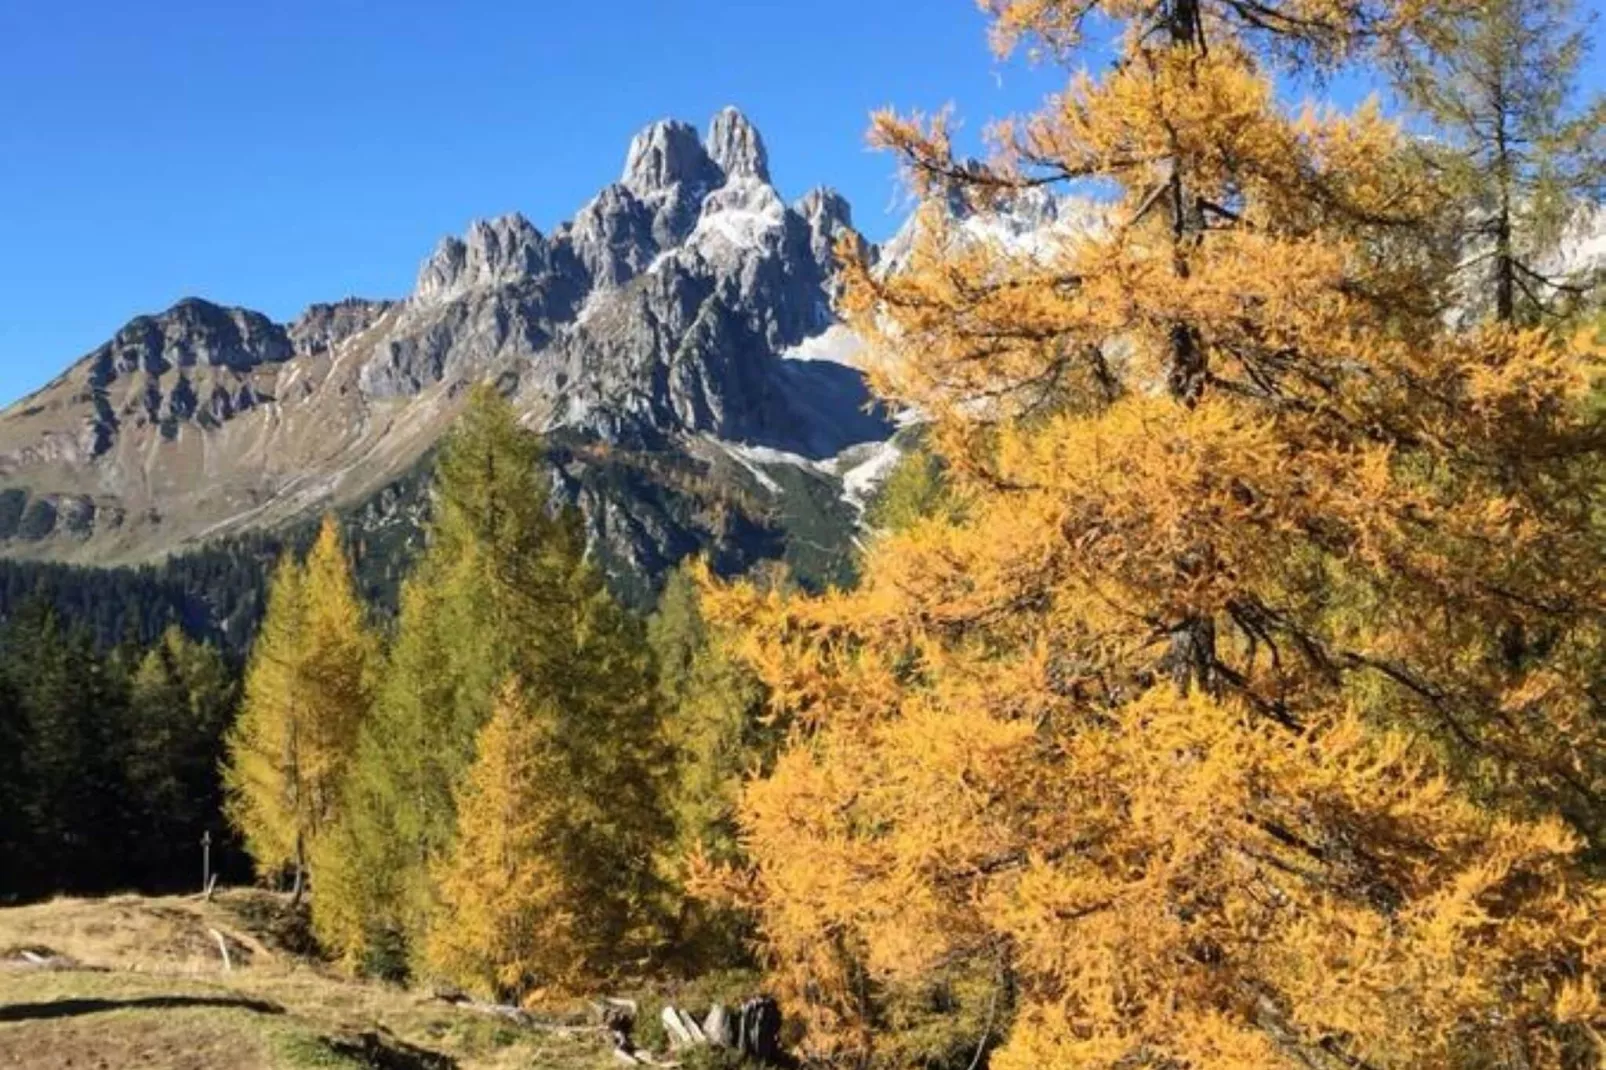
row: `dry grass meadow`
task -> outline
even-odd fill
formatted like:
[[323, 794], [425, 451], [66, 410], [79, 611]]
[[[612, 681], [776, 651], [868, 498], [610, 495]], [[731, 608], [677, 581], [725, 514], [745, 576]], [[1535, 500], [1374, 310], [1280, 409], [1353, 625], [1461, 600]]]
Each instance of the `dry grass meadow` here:
[[[587, 1070], [618, 1065], [604, 1039], [594, 1031], [538, 1031], [446, 1003], [429, 994], [378, 984], [352, 982], [293, 952], [275, 934], [284, 911], [278, 898], [262, 891], [220, 892], [215, 900], [121, 897], [99, 900], [63, 899], [0, 911], [0, 1070], [122, 1070], [133, 1066], [153, 1070], [298, 1070], [303, 1067], [342, 1070]], [[582, 1005], [550, 1008], [554, 1016], [583, 1015]], [[219, 935], [229, 949], [230, 969], [224, 970]]]

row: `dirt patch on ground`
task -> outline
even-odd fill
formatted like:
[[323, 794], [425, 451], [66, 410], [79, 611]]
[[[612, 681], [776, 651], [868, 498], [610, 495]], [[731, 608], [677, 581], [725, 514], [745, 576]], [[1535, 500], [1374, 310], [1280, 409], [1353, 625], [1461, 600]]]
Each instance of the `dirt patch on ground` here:
[[20, 1021], [0, 1026], [0, 1068], [7, 1070], [120, 1070], [137, 1067], [159, 1067], [163, 1070], [274, 1070], [275, 1064], [265, 1044], [236, 1013], [207, 1012], [198, 1008], [123, 1010], [33, 1021]]

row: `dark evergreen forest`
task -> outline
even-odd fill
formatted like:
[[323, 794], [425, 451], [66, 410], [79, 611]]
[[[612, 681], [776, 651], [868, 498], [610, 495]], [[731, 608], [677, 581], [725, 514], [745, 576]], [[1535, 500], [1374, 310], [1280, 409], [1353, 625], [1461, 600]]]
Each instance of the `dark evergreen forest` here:
[[235, 659], [172, 626], [147, 645], [132, 641], [102, 647], [87, 624], [70, 622], [47, 602], [32, 599], [11, 612], [0, 632], [0, 902], [54, 893], [135, 890], [161, 892], [199, 889], [202, 878], [201, 837], [210, 834], [216, 867], [226, 879], [249, 873], [220, 818], [219, 766], [223, 734], [235, 711], [238, 675]]
[[[235, 717], [242, 668], [263, 613], [269, 577], [284, 552], [305, 553], [317, 532], [316, 518], [286, 529], [225, 539], [155, 564], [117, 569], [0, 559], [0, 903], [60, 893], [169, 892], [199, 889], [202, 878], [202, 835], [211, 837], [213, 868], [225, 881], [249, 878], [249, 862], [222, 817], [220, 777], [224, 733]], [[342, 518], [362, 594], [381, 622], [390, 617], [418, 533], [409, 509], [420, 498], [429, 470], [421, 470]]]

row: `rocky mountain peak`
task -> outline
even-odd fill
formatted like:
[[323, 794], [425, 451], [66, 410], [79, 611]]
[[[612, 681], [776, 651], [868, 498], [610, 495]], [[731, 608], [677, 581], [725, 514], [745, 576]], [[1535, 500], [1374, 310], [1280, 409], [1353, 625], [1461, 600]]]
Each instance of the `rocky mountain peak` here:
[[734, 107], [726, 107], [715, 116], [710, 126], [707, 141], [707, 152], [728, 180], [748, 178], [768, 184], [770, 180], [767, 155], [764, 143], [757, 130], [743, 113]]
[[833, 262], [835, 244], [842, 233], [852, 228], [851, 207], [845, 198], [832, 188], [822, 186], [812, 189], [796, 202], [795, 211], [807, 222], [811, 254], [817, 264], [825, 265]]
[[572, 244], [574, 253], [594, 286], [604, 288], [622, 285], [641, 271], [657, 252], [659, 238], [655, 234], [655, 214], [626, 184], [613, 184], [605, 188], [578, 213], [565, 235]]
[[817, 229], [831, 229], [850, 228], [852, 224], [851, 204], [837, 191], [827, 186], [817, 186], [800, 198], [797, 204], [797, 211]]
[[463, 240], [454, 236], [447, 236], [442, 239], [421, 267], [415, 286], [414, 297], [418, 300], [427, 300], [446, 295], [455, 288], [462, 277], [466, 261], [467, 247]]
[[112, 339], [87, 355], [68, 376], [87, 388], [79, 397], [90, 405], [75, 440], [78, 453], [93, 458], [108, 450], [123, 425], [154, 425], [171, 438], [181, 425], [194, 421], [218, 422], [257, 401], [249, 379], [257, 369], [291, 360], [296, 349], [287, 330], [261, 314], [247, 309], [225, 307], [197, 298], [185, 298], [160, 314], [138, 316], [121, 328]]
[[325, 352], [367, 329], [394, 306], [393, 302], [349, 297], [336, 302], [311, 304], [287, 330], [296, 354], [316, 354]]
[[89, 355], [92, 383], [98, 386], [137, 370], [158, 376], [174, 369], [210, 367], [244, 371], [263, 363], [283, 361], [292, 356], [293, 348], [284, 329], [259, 313], [241, 308], [228, 308], [194, 297], [183, 299], [161, 314], [137, 316], [117, 332], [113, 339]]
[[673, 120], [663, 120], [654, 123], [635, 136], [630, 145], [621, 184], [638, 197], [647, 198], [678, 185], [705, 190], [717, 185], [720, 177], [714, 162], [698, 136], [696, 129], [689, 124]]
[[885, 431], [879, 419], [860, 420], [867, 397], [856, 373], [844, 368], [796, 369], [778, 355], [832, 325], [836, 240], [852, 222], [848, 202], [834, 191], [820, 187], [790, 207], [770, 183], [766, 151], [760, 134], [740, 111], [728, 107], [713, 118], [705, 140], [689, 124], [665, 119], [646, 128], [631, 141], [621, 181], [608, 185], [546, 239], [518, 215], [473, 225], [465, 237], [444, 242], [421, 273], [418, 295], [388, 324], [360, 371], [360, 389], [372, 398], [416, 396], [436, 383], [501, 367], [510, 369], [546, 424], [638, 446], [685, 434], [704, 434], [821, 456]]
[[547, 241], [537, 228], [518, 212], [473, 222], [464, 238], [447, 237], [421, 267], [414, 298], [425, 300], [447, 297], [466, 289], [505, 284], [540, 273], [549, 263], [550, 251]]

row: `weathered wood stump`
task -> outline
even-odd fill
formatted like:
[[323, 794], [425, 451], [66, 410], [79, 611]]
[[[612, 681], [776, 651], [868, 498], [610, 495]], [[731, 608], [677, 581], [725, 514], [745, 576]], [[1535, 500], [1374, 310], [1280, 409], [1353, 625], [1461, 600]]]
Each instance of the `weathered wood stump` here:
[[701, 1021], [685, 1010], [671, 1005], [664, 1007], [660, 1017], [674, 1050], [680, 1051], [703, 1046], [733, 1050], [757, 1064], [774, 1065], [782, 1060], [780, 1040], [782, 1017], [778, 1004], [770, 997], [762, 996], [746, 1000], [733, 1012], [720, 1003], [713, 1004]]

